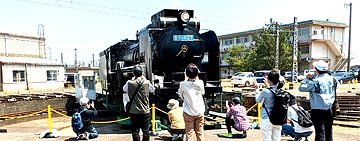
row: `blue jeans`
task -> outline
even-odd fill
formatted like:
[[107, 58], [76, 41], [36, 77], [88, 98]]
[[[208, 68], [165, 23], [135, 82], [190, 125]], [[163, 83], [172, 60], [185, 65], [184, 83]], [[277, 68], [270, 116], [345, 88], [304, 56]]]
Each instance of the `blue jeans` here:
[[98, 137], [98, 133], [94, 127], [90, 126], [89, 127], [85, 127], [79, 130], [78, 130], [74, 128], [73, 127], [73, 131], [77, 134], [78, 137], [78, 135], [83, 133], [88, 132], [89, 136], [89, 139], [96, 138]]
[[286, 124], [282, 125], [282, 129], [281, 133], [286, 135], [290, 135], [292, 137], [296, 139], [300, 139], [302, 137], [307, 137], [311, 135], [313, 131], [306, 132], [302, 133], [299, 133], [295, 132], [294, 128], [293, 126], [285, 125]]

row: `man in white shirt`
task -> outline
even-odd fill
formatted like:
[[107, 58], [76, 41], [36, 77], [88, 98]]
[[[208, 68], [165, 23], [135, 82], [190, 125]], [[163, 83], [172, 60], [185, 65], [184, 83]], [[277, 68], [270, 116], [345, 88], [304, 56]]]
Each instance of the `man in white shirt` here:
[[292, 120], [293, 126], [288, 126], [290, 125], [284, 124], [282, 127], [282, 134], [289, 135], [294, 138], [294, 141], [298, 141], [301, 140], [302, 137], [305, 137], [305, 141], [308, 141], [308, 138], [312, 133], [314, 129], [314, 127], [313, 126], [307, 127], [303, 127], [299, 125], [296, 121], [298, 121], [298, 115], [296, 111], [303, 107], [297, 106], [294, 95], [293, 97], [292, 95], [289, 105], [290, 105], [288, 108], [288, 119]]

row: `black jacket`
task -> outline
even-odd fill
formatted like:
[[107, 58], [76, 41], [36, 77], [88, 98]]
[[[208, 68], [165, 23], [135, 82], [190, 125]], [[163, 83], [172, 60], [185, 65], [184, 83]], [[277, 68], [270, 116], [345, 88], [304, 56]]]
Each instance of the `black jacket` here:
[[[90, 108], [92, 109], [89, 109], [81, 113], [82, 122], [84, 126], [84, 129], [86, 129], [90, 127], [92, 127], [92, 122], [91, 124], [92, 119], [91, 121], [92, 117], [93, 117], [97, 115], [97, 110], [94, 108]], [[84, 108], [81, 107], [79, 110], [80, 111], [82, 111]]]

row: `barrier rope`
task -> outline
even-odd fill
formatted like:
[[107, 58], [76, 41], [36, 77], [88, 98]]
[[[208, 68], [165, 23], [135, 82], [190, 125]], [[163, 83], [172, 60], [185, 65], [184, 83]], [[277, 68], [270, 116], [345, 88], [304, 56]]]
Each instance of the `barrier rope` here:
[[154, 108], [161, 112], [165, 114], [169, 114], [168, 113], [156, 107]]
[[246, 111], [247, 113], [256, 106], [259, 104], [255, 103], [253, 106]]
[[118, 119], [120, 120], [108, 121], [93, 121], [90, 123], [102, 124], [113, 123], [122, 121], [130, 119], [130, 117], [126, 117], [128, 118]]
[[52, 111], [60, 115], [71, 119], [72, 117], [66, 115], [62, 113], [51, 108], [51, 112]]
[[[4, 117], [0, 117], [0, 119], [2, 118], [4, 119], [8, 119], [21, 118], [30, 116], [44, 112], [45, 112], [49, 109], [45, 109], [43, 110], [29, 114], [20, 116], [8, 117], [9, 116]], [[106, 121], [92, 121], [92, 123], [98, 124], [102, 124], [113, 123], [123, 121], [130, 119], [130, 117], [126, 117], [128, 118], [118, 119], [120, 120]], [[62, 113], [54, 109], [50, 108], [51, 111], [67, 118], [70, 118], [71, 120], [72, 117]], [[159, 111], [165, 114], [168, 114], [168, 112], [166, 112], [156, 107], [151, 107], [149, 108], [150, 110], [154, 108]], [[221, 121], [209, 121], [204, 123], [217, 123], [225, 121], [223, 120]], [[254, 105], [245, 112], [247, 112], [254, 108], [254, 107], [258, 105], [256, 104]]]
[[8, 119], [21, 118], [30, 116], [44, 112], [48, 110], [49, 109], [45, 109], [43, 110], [29, 114], [25, 115], [11, 117], [6, 116], [8, 117], [0, 117], [1, 118]]

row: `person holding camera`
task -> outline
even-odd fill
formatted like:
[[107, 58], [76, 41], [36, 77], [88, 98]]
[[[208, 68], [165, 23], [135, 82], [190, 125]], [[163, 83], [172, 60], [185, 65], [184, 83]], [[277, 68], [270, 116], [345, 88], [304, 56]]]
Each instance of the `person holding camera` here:
[[328, 74], [328, 64], [321, 60], [314, 63], [315, 68], [317, 77], [313, 78], [309, 73], [304, 80], [300, 83], [299, 90], [301, 92], [309, 92], [310, 99], [311, 115], [311, 119], [313, 123], [315, 130], [315, 141], [333, 141], [333, 133], [332, 128], [334, 117], [334, 109], [333, 105], [335, 101], [336, 88], [340, 87], [339, 86], [339, 82], [332, 76]]
[[134, 141], [140, 141], [140, 139], [139, 132], [141, 127], [143, 134], [143, 141], [149, 141], [150, 138], [149, 133], [149, 124], [150, 112], [149, 107], [150, 109], [149, 100], [149, 93], [153, 93], [155, 91], [155, 87], [144, 77], [142, 68], [138, 65], [136, 65], [133, 70], [133, 74], [134, 76], [131, 81], [129, 79], [123, 87], [123, 91], [127, 92], [129, 97], [130, 98], [134, 97], [132, 103], [131, 101], [130, 110], [127, 112], [130, 114], [132, 129], [132, 137]]
[[[227, 106], [227, 110], [225, 122], [227, 127], [228, 133], [224, 136], [227, 137], [232, 137], [231, 126], [233, 126], [235, 130], [239, 131], [243, 131], [243, 135], [242, 136], [244, 139], [247, 135], [247, 130], [248, 130], [250, 126], [249, 124], [249, 120], [247, 117], [247, 115], [246, 108], [240, 104], [240, 98], [235, 96]], [[233, 119], [231, 118], [233, 115]]]
[[97, 115], [97, 110], [96, 110], [94, 105], [94, 101], [90, 100], [86, 97], [82, 97], [81, 99], [80, 97], [79, 103], [81, 106], [78, 110], [80, 113], [83, 126], [84, 127], [79, 130], [73, 127], [73, 131], [77, 134], [77, 138], [75, 139], [87, 139], [87, 140], [98, 137], [98, 133], [94, 127], [93, 126], [91, 122], [92, 117], [93, 117]]
[[185, 75], [185, 80], [180, 82], [179, 90], [179, 94], [183, 101], [184, 114], [183, 115], [185, 123], [186, 140], [189, 141], [195, 141], [195, 140], [199, 141], [203, 141], [205, 140], [204, 133], [204, 126], [205, 122], [204, 118], [205, 108], [203, 97], [204, 93], [205, 95], [204, 83], [201, 79], [200, 81], [198, 75], [199, 71], [198, 68], [195, 64], [191, 63], [190, 63], [185, 70], [184, 77]]

